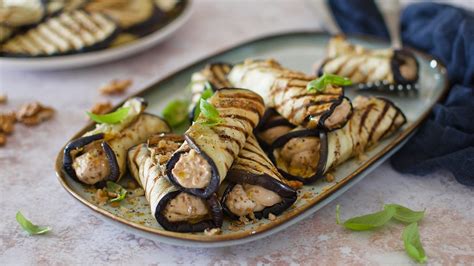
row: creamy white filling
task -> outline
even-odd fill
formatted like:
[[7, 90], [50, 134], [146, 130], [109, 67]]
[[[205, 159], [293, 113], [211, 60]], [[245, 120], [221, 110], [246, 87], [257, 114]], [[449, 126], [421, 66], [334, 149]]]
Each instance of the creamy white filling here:
[[211, 168], [205, 159], [194, 150], [192, 149], [186, 153], [181, 155], [177, 162], [172, 170], [172, 174], [176, 177], [177, 180], [180, 185], [186, 188], [204, 188], [209, 185], [211, 178]]
[[89, 184], [94, 184], [101, 181], [109, 175], [110, 169], [108, 161], [104, 153], [101, 148], [98, 144], [91, 144], [85, 151], [84, 153], [74, 159], [73, 165], [77, 178], [84, 183]]
[[203, 219], [209, 216], [209, 211], [206, 204], [204, 200], [186, 193], [180, 193], [176, 197], [169, 201], [162, 213], [166, 217], [168, 221], [172, 222], [187, 221], [198, 221]]
[[247, 184], [236, 184], [233, 188], [229, 193], [226, 199], [225, 203], [229, 210], [236, 215], [241, 216], [245, 216], [255, 212], [262, 211], [264, 208], [269, 207], [281, 202], [282, 198], [274, 192], [259, 186]]
[[324, 122], [326, 127], [331, 128], [338, 125], [344, 120], [347, 118], [351, 110], [351, 106], [349, 102], [347, 100], [343, 100], [343, 102], [336, 107], [331, 115]]
[[295, 176], [305, 177], [309, 177], [315, 174], [319, 160], [320, 145], [319, 138], [315, 137], [303, 137], [299, 138], [294, 138], [290, 140], [281, 148], [274, 151], [278, 167]]

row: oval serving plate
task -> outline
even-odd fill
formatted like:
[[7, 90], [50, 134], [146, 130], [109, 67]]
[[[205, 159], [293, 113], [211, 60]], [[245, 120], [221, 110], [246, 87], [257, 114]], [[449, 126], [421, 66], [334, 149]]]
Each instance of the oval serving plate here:
[[[298, 193], [298, 199], [292, 207], [273, 221], [265, 219], [239, 227], [232, 225], [230, 221], [225, 221], [220, 235], [207, 235], [203, 233], [180, 233], [165, 231], [150, 214], [149, 207], [144, 197], [139, 197], [132, 200], [123, 202], [121, 207], [115, 209], [109, 205], [99, 205], [92, 199], [93, 189], [78, 183], [66, 175], [62, 170], [62, 151], [59, 152], [56, 162], [56, 171], [60, 182], [72, 196], [93, 210], [111, 219], [114, 223], [145, 237], [167, 243], [177, 245], [205, 247], [216, 247], [240, 244], [256, 240], [280, 231], [312, 214], [351, 187], [379, 165], [403, 145], [427, 116], [434, 104], [444, 96], [448, 88], [445, 67], [435, 59], [419, 52], [414, 51], [420, 63], [420, 91], [418, 95], [411, 98], [392, 96], [386, 96], [397, 104], [406, 114], [408, 121], [406, 125], [392, 137], [383, 141], [373, 149], [366, 153], [367, 157], [364, 161], [351, 160], [338, 167], [334, 173], [335, 178], [334, 182], [319, 181], [312, 185], [304, 186]], [[276, 35], [255, 40], [242, 44], [188, 66], [136, 94], [148, 100], [149, 104], [147, 111], [159, 114], [169, 100], [186, 97], [189, 93], [185, 88], [189, 82], [192, 73], [199, 70], [208, 63], [221, 61], [235, 63], [248, 58], [275, 58], [287, 67], [306, 72], [310, 72], [315, 61], [323, 59], [329, 35], [323, 33], [303, 32]], [[387, 43], [363, 37], [349, 37], [351, 41], [374, 48], [387, 47]], [[78, 137], [93, 126], [90, 124], [75, 135], [73, 139]], [[355, 95], [352, 90], [345, 93], [352, 99]], [[126, 182], [131, 177], [125, 177], [121, 182]]]
[[176, 11], [176, 15], [161, 24], [154, 25], [156, 30], [137, 39], [128, 43], [113, 47], [108, 47], [100, 50], [69, 55], [33, 58], [0, 57], [0, 66], [5, 69], [18, 70], [49, 70], [75, 68], [93, 65], [124, 58], [134, 54], [148, 49], [164, 40], [180, 28], [190, 18], [192, 7], [192, 0], [181, 0], [179, 8]]

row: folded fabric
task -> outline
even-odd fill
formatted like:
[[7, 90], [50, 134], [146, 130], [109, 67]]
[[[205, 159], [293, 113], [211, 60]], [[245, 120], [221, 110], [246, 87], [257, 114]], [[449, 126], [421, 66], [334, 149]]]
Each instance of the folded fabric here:
[[[449, 170], [461, 184], [474, 186], [474, 121], [474, 76], [474, 14], [468, 11], [447, 5], [435, 3], [418, 3], [407, 6], [401, 16], [402, 28], [402, 37], [404, 44], [424, 51], [434, 56], [440, 60], [447, 66], [450, 83], [453, 86], [446, 101], [435, 106], [430, 117], [421, 127], [412, 139], [398, 152], [391, 159], [392, 166], [399, 172], [420, 175], [425, 175], [439, 169]], [[363, 33], [375, 35], [384, 38], [388, 36], [387, 31], [380, 13], [375, 6], [373, 0], [359, 0], [353, 1], [329, 0], [330, 6], [336, 20], [343, 31], [347, 33]]]

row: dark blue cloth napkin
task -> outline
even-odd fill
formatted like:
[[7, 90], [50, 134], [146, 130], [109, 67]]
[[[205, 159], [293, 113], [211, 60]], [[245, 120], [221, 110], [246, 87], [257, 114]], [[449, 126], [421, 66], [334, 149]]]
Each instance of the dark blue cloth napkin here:
[[[450, 171], [460, 183], [474, 187], [474, 15], [468, 11], [448, 5], [424, 2], [410, 5], [406, 7], [401, 16], [402, 28], [402, 37], [404, 44], [424, 51], [438, 58], [447, 66], [450, 83], [452, 87], [446, 100], [442, 103], [435, 106], [430, 117], [421, 127], [413, 138], [398, 152], [391, 159], [392, 166], [399, 172], [420, 175], [426, 175], [440, 169], [444, 169]], [[356, 34], [365, 33], [388, 39], [388, 32], [384, 24], [380, 13], [372, 0], [330, 0], [329, 4], [336, 20], [343, 31], [348, 34]]]

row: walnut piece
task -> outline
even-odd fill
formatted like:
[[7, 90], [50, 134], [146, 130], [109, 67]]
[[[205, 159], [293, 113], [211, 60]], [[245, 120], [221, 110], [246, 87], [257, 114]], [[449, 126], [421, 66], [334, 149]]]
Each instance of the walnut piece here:
[[14, 125], [16, 121], [15, 113], [13, 112], [9, 112], [7, 113], [0, 113], [0, 133], [9, 134], [11, 134], [12, 133], [14, 129]]
[[204, 233], [205, 235], [209, 235], [209, 236], [221, 234], [221, 232], [222, 232], [220, 228], [215, 228], [209, 229], [210, 228], [206, 229], [205, 229]]
[[287, 180], [286, 182], [288, 186], [289, 186], [294, 189], [299, 189], [303, 187], [303, 183], [299, 181], [293, 180]]
[[3, 93], [0, 93], [0, 104], [6, 104], [8, 100], [8, 99], [7, 95]]
[[331, 173], [327, 173], [325, 177], [326, 177], [326, 182], [333, 182], [335, 179], [334, 175]]
[[101, 94], [108, 95], [121, 94], [125, 92], [130, 86], [132, 84], [132, 80], [131, 79], [121, 80], [114, 79], [109, 83], [103, 86], [99, 89], [101, 93]]
[[111, 111], [113, 106], [112, 106], [111, 102], [107, 101], [108, 102], [100, 102], [95, 104], [91, 109], [91, 113], [100, 115], [108, 113]]
[[272, 213], [269, 213], [268, 218], [268, 219], [272, 221], [276, 220], [276, 216]]
[[29, 103], [22, 106], [20, 110], [17, 113], [17, 120], [25, 125], [30, 126], [36, 125], [44, 121], [48, 120], [54, 115], [55, 111], [53, 108], [41, 105], [39, 102], [32, 102], [34, 103]]
[[4, 133], [0, 133], [0, 146], [4, 146], [6, 144], [7, 140], [7, 138], [5, 134]]

